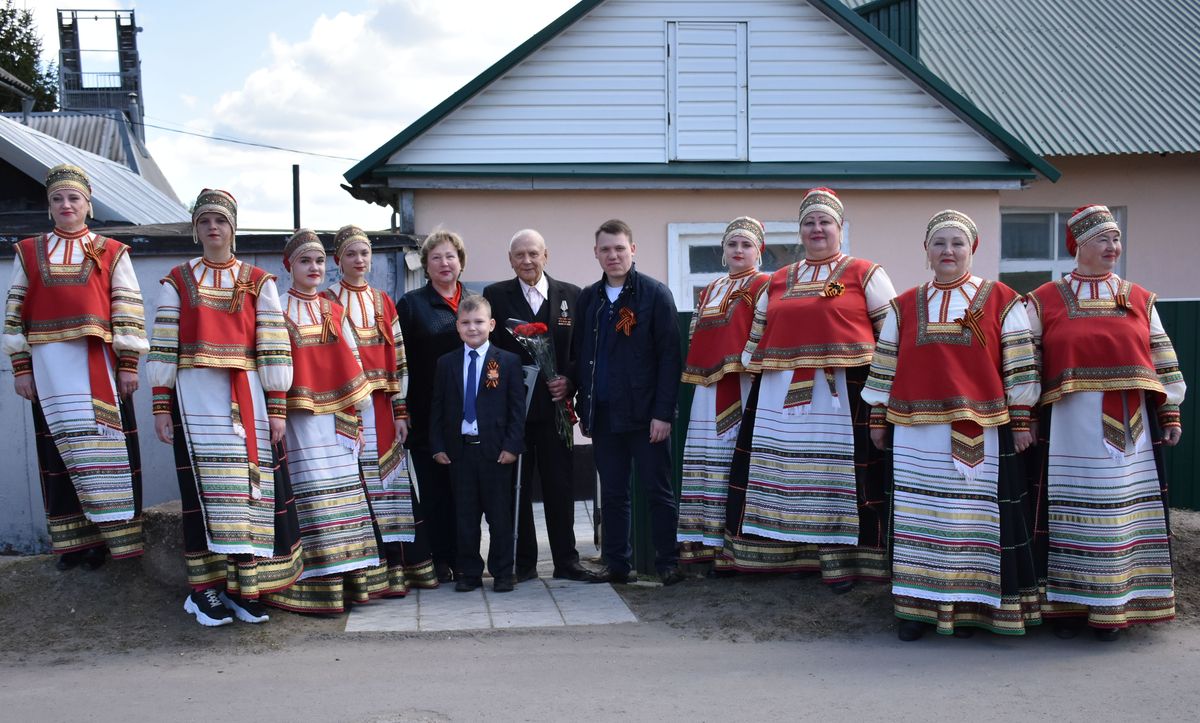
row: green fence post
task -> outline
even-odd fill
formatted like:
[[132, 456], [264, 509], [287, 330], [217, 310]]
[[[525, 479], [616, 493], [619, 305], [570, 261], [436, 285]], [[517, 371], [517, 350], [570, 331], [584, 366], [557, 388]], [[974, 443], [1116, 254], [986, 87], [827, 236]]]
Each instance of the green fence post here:
[[1200, 508], [1200, 483], [1197, 479], [1197, 470], [1200, 463], [1200, 419], [1197, 415], [1197, 394], [1200, 390], [1196, 385], [1200, 375], [1200, 301], [1158, 301], [1156, 307], [1165, 330], [1173, 342], [1184, 378], [1190, 388], [1181, 409], [1183, 434], [1178, 446], [1165, 449], [1165, 461], [1171, 506], [1196, 510]]
[[[635, 471], [632, 477], [631, 510], [632, 530], [633, 568], [642, 574], [656, 576], [657, 572], [654, 565], [655, 553], [651, 538], [649, 505], [644, 490], [638, 481]], [[680, 384], [677, 415], [672, 425], [671, 438], [672, 464], [672, 479], [676, 502], [678, 501], [681, 487], [683, 449], [694, 390], [691, 384]], [[688, 335], [692, 313], [679, 311], [678, 321], [682, 354], [686, 357], [689, 340]]]

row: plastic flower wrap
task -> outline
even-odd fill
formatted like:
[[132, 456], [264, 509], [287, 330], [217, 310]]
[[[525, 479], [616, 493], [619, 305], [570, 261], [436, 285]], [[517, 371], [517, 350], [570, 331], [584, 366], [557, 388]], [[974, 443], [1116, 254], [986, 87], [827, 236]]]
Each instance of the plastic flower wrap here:
[[[530, 323], [510, 317], [505, 323], [506, 328], [513, 336], [530, 354], [542, 374], [549, 380], [558, 377], [554, 352], [547, 325], [539, 322]], [[557, 433], [569, 449], [573, 447], [574, 434], [572, 428], [576, 418], [570, 401], [565, 399], [555, 402], [555, 417]]]

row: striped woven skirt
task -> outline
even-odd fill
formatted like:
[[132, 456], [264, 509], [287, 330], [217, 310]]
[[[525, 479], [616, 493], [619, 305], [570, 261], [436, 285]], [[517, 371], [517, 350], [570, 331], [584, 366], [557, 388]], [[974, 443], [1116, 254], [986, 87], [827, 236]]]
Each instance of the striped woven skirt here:
[[1010, 427], [984, 428], [984, 457], [971, 481], [964, 478], [952, 462], [950, 425], [895, 426], [893, 438], [894, 503], [893, 536], [893, 592], [896, 617], [935, 625], [938, 633], [950, 634], [959, 626], [979, 627], [1001, 634], [1024, 634], [1026, 627], [1041, 622], [1035, 564], [1032, 545], [1031, 504], [1022, 461], [1015, 453]]
[[767, 371], [762, 376], [754, 433], [742, 531], [768, 538], [800, 543], [854, 545], [858, 539], [858, 511], [854, 459], [853, 429], [844, 370], [835, 370], [835, 380], [838, 396], [834, 397], [822, 378], [814, 385], [811, 403], [785, 411], [784, 402], [792, 376], [791, 371]]
[[868, 425], [869, 407], [861, 402], [860, 395], [867, 368], [834, 369], [835, 398], [819, 373], [809, 405], [784, 412], [783, 404], [793, 373], [782, 371], [765, 372], [760, 381], [760, 394], [756, 404], [745, 489], [745, 505], [736, 528], [743, 535], [777, 540], [804, 547], [805, 569], [819, 569], [826, 583], [860, 580], [886, 581], [889, 577], [887, 552], [888, 482], [882, 455], [870, 445]]
[[178, 370], [175, 397], [182, 419], [189, 464], [193, 471], [207, 538], [206, 550], [221, 554], [243, 554], [266, 558], [275, 555], [275, 494], [273, 457], [265, 399], [256, 371], [246, 372], [253, 399], [256, 443], [259, 462], [258, 477], [262, 497], [255, 499], [251, 492], [251, 469], [244, 436], [239, 435], [234, 425], [229, 370], [221, 368], [189, 368]]
[[434, 588], [438, 585], [427, 540], [416, 541], [417, 524], [413, 502], [413, 488], [410, 476], [408, 456], [397, 442], [401, 460], [392, 480], [386, 483], [380, 479], [375, 407], [373, 403], [361, 411], [364, 435], [364, 446], [359, 456], [360, 467], [366, 488], [368, 501], [378, 534], [381, 555], [386, 558], [387, 582], [383, 596], [405, 596], [411, 588]]
[[[132, 404], [117, 397], [123, 431], [98, 429], [88, 375], [66, 371], [86, 369], [88, 362], [87, 339], [35, 345], [32, 350], [33, 372], [39, 400], [33, 404], [34, 424], [43, 498], [53, 553], [58, 555], [106, 545], [115, 559], [139, 556], [143, 553], [140, 462], [136, 424]], [[111, 360], [108, 379], [113, 379]]]
[[[375, 407], [374, 403], [361, 410], [364, 445], [358, 457], [372, 512], [383, 542], [412, 542], [415, 534], [415, 524], [413, 512], [411, 483], [409, 477], [407, 455], [400, 449], [401, 460], [393, 478], [385, 482], [380, 476]], [[381, 422], [391, 424], [392, 420], [388, 419]]]
[[263, 602], [273, 606], [298, 612], [319, 613], [340, 613], [348, 602], [362, 602], [383, 595], [387, 588], [387, 569], [380, 561], [379, 546], [364, 486], [359, 473], [358, 455], [351, 442], [337, 434], [334, 414], [317, 415], [302, 411], [289, 411], [287, 422], [287, 466], [295, 495], [303, 550], [304, 570], [299, 581], [285, 590], [265, 596]]
[[[741, 528], [745, 505], [755, 425], [757, 404], [761, 383], [760, 377], [755, 376], [747, 397], [731, 463], [726, 505], [726, 514], [721, 551], [713, 560], [715, 572], [724, 573], [767, 573], [818, 572], [820, 567], [816, 546], [776, 540], [742, 532]], [[689, 561], [688, 552], [686, 547], [680, 554], [680, 563]]]
[[1049, 418], [1042, 421], [1049, 434], [1045, 492], [1045, 528], [1048, 533], [1046, 559], [1046, 617], [1087, 616], [1089, 625], [1100, 628], [1122, 628], [1133, 624], [1169, 621], [1175, 617], [1175, 611], [1165, 478], [1162, 474], [1157, 418], [1142, 401], [1143, 418], [1147, 420], [1141, 440], [1128, 440], [1131, 453], [1118, 461], [1111, 458], [1103, 441], [1101, 418], [1102, 392], [1079, 392], [1066, 395], [1051, 407]]
[[[173, 448], [181, 500], [184, 548], [188, 582], [195, 589], [223, 587], [231, 593], [253, 599], [295, 583], [303, 570], [298, 521], [282, 445], [271, 445], [265, 411], [265, 401], [256, 393], [255, 405], [259, 450], [259, 473], [263, 498], [257, 501], [241, 491], [249, 486], [249, 470], [244, 440], [234, 433], [228, 410], [223, 419], [194, 414], [192, 430], [185, 427], [180, 398], [222, 398], [225, 405], [230, 403], [229, 371], [220, 369], [180, 369], [172, 402]], [[241, 530], [255, 530], [255, 553], [216, 551], [210, 546], [215, 534], [210, 524], [224, 524], [216, 536], [228, 538], [230, 520], [258, 521], [264, 501], [270, 499], [269, 526], [265, 532], [257, 525], [243, 524]], [[221, 459], [206, 442], [197, 456], [191, 440], [218, 440], [228, 456]], [[221, 499], [220, 489], [237, 490], [231, 499]], [[236, 514], [235, 500], [247, 509], [240, 516]], [[254, 375], [251, 391], [262, 390]], [[206, 485], [200, 470], [214, 482]]]
[[[724, 543], [726, 515], [730, 470], [740, 425], [732, 428], [722, 436], [716, 432], [717, 402], [716, 384], [708, 386], [696, 386], [684, 446], [677, 541], [684, 543], [689, 559], [695, 561], [706, 558], [711, 562]], [[739, 373], [742, 407], [744, 411], [754, 376]]]

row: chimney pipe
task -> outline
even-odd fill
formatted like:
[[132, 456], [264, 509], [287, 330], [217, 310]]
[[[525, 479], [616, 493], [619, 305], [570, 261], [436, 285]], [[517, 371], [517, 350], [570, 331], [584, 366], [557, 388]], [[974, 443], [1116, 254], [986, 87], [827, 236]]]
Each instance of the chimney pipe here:
[[144, 145], [146, 141], [143, 121], [141, 115], [141, 110], [138, 101], [138, 95], [135, 91], [128, 94], [129, 102], [128, 111], [130, 120], [135, 134]]
[[299, 164], [292, 164], [292, 171], [293, 193], [293, 207], [294, 229], [299, 229], [301, 221], [300, 218], [300, 168]]
[[34, 98], [26, 96], [21, 98], [21, 106], [23, 121], [24, 125], [31, 126], [31, 114], [34, 104]]

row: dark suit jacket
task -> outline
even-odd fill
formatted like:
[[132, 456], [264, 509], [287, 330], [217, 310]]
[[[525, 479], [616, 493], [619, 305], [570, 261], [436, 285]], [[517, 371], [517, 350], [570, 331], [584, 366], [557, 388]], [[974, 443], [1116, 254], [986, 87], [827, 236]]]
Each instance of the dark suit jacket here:
[[[593, 393], [598, 356], [604, 354], [607, 367], [608, 403], [611, 416], [609, 423], [611, 432], [627, 432], [648, 428], [652, 419], [673, 423], [675, 419], [679, 382], [682, 371], [682, 355], [676, 308], [671, 292], [664, 284], [637, 271], [635, 264], [628, 275], [611, 317], [603, 313], [607, 307], [604, 277], [581, 292], [579, 299], [579, 324], [574, 337], [576, 369], [573, 381], [577, 387], [576, 410], [585, 434], [591, 434], [594, 420]], [[621, 308], [629, 308], [635, 313], [636, 322], [629, 336], [613, 329]], [[601, 347], [600, 325], [607, 325], [606, 343]]]
[[[497, 326], [490, 339], [494, 345], [518, 355], [523, 364], [534, 364], [533, 359], [508, 331], [504, 323], [509, 317], [527, 321], [542, 321], [547, 324], [555, 354], [557, 374], [570, 379], [574, 374], [573, 337], [575, 326], [576, 304], [580, 291], [580, 287], [552, 278], [547, 273], [548, 295], [536, 319], [524, 295], [522, 282], [517, 278], [491, 284], [484, 289], [483, 295], [492, 305], [493, 318], [497, 320]], [[544, 375], [540, 375], [527, 414], [527, 421], [538, 422], [552, 420], [553, 404]]]
[[[480, 361], [478, 372], [480, 379], [476, 400], [476, 409], [480, 440], [485, 459], [495, 460], [503, 449], [517, 455], [523, 453], [525, 394], [522, 365], [516, 355], [490, 345], [487, 354]], [[431, 455], [445, 451], [453, 463], [462, 451], [461, 429], [463, 404], [464, 353], [461, 342], [459, 348], [438, 358], [434, 382], [429, 434]], [[498, 364], [499, 379], [495, 389], [486, 385], [488, 363], [493, 361]]]

